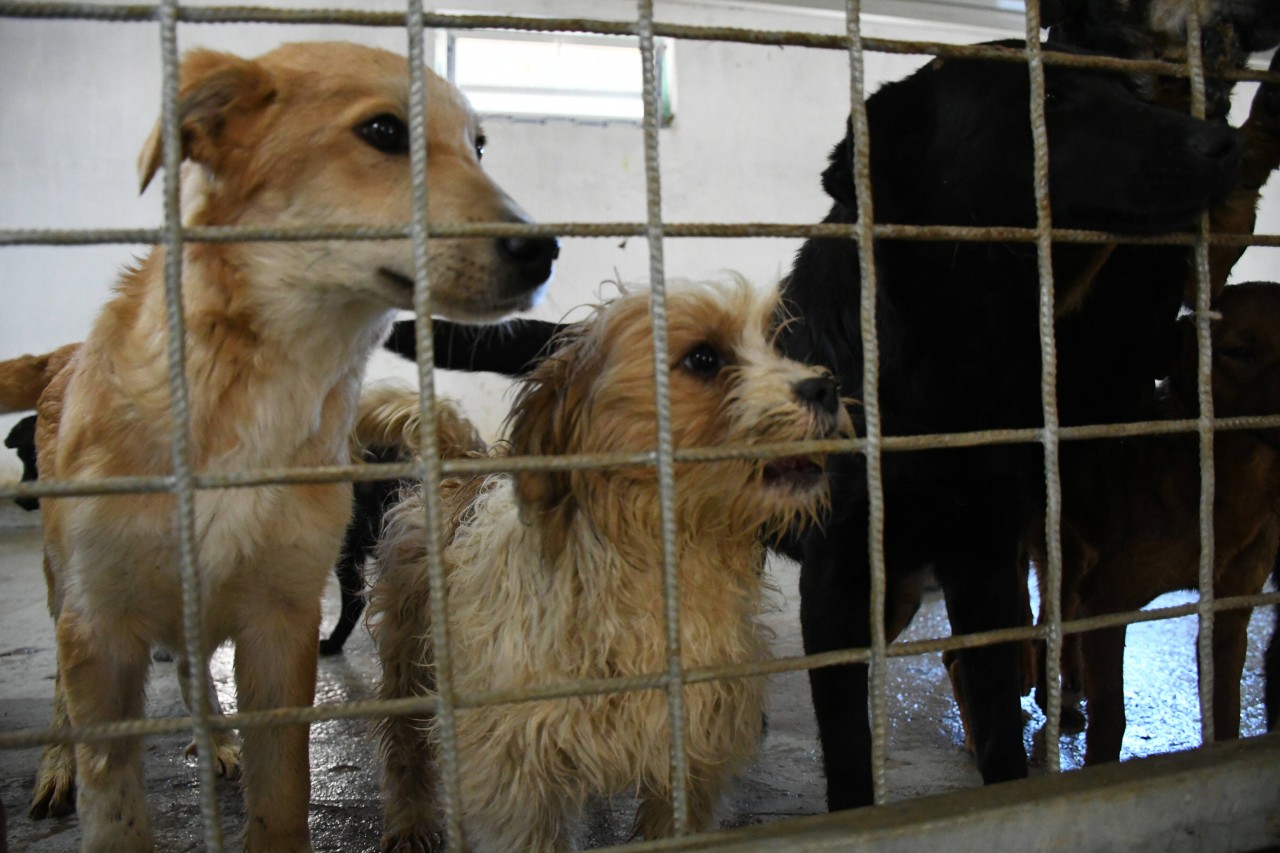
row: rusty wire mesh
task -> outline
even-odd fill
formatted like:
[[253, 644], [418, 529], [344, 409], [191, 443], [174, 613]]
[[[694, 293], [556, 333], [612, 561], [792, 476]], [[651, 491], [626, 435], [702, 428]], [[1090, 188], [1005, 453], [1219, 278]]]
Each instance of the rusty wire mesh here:
[[[887, 659], [1014, 640], [1041, 639], [1048, 642], [1047, 765], [1059, 771], [1058, 652], [1064, 634], [1193, 614], [1199, 617], [1200, 704], [1203, 740], [1212, 740], [1212, 623], [1215, 612], [1280, 602], [1280, 593], [1214, 599], [1213, 588], [1213, 435], [1216, 430], [1280, 427], [1280, 417], [1215, 418], [1212, 411], [1208, 247], [1224, 245], [1280, 246], [1280, 235], [1210, 234], [1205, 216], [1198, 233], [1143, 237], [1053, 228], [1049, 208], [1043, 66], [1102, 67], [1190, 78], [1193, 114], [1204, 116], [1204, 78], [1197, 15], [1189, 15], [1187, 64], [1042, 52], [1037, 4], [1027, 3], [1025, 49], [863, 38], [859, 0], [846, 0], [846, 31], [841, 35], [668, 24], [654, 20], [652, 0], [638, 0], [636, 21], [428, 13], [414, 0], [400, 13], [257, 7], [190, 7], [166, 0], [156, 4], [0, 3], [0, 17], [157, 23], [161, 40], [164, 80], [161, 124], [165, 167], [165, 223], [158, 229], [0, 229], [0, 246], [135, 243], [165, 246], [169, 339], [169, 377], [175, 416], [173, 475], [0, 485], [0, 498], [170, 491], [179, 500], [175, 526], [180, 545], [184, 624], [189, 659], [202, 659], [198, 567], [191, 515], [197, 490], [265, 485], [416, 477], [431, 483], [448, 474], [642, 465], [657, 466], [662, 497], [668, 670], [641, 677], [585, 680], [471, 695], [456, 694], [450, 682], [441, 562], [441, 506], [434, 489], [425, 490], [439, 683], [437, 696], [353, 702], [210, 717], [204, 700], [206, 667], [191, 667], [192, 717], [125, 721], [90, 726], [0, 733], [0, 750], [194, 730], [201, 754], [208, 756], [210, 731], [393, 714], [437, 714], [441, 719], [447, 831], [454, 849], [461, 849], [456, 743], [449, 723], [454, 710], [482, 705], [644, 689], [665, 688], [670, 701], [672, 780], [684, 778], [682, 686], [712, 679], [794, 671], [845, 663], [870, 663], [875, 800], [885, 801], [886, 705], [883, 671]], [[861, 438], [749, 447], [672, 448], [668, 377], [655, 370], [659, 444], [650, 452], [569, 456], [439, 460], [436, 455], [427, 241], [434, 237], [646, 237], [649, 245], [656, 364], [666, 351], [665, 279], [662, 246], [665, 237], [842, 237], [859, 242], [866, 430]], [[303, 469], [285, 468], [216, 475], [192, 471], [186, 440], [188, 410], [182, 335], [180, 247], [185, 243], [269, 240], [385, 240], [409, 238], [414, 246], [424, 457], [417, 463]], [[400, 227], [184, 228], [178, 215], [177, 30], [178, 23], [236, 22], [404, 27], [408, 35], [412, 92], [410, 117], [414, 220]], [[495, 28], [639, 36], [644, 72], [647, 217], [643, 223], [427, 224], [423, 30], [427, 27], [461, 29]], [[871, 647], [734, 665], [685, 670], [680, 658], [673, 515], [675, 462], [792, 455], [798, 452], [845, 452], [865, 454], [869, 481], [873, 627]], [[855, 187], [862, 216], [856, 224], [674, 223], [662, 221], [653, 38], [660, 37], [840, 50], [849, 52]], [[883, 436], [879, 419], [873, 244], [878, 239], [1013, 241], [1035, 243], [1039, 257], [1043, 427], [941, 435]], [[882, 617], [885, 602], [884, 511], [879, 459], [886, 452], [1028, 442], [1044, 447], [1048, 596], [1045, 623], [946, 638], [886, 644]], [[875, 223], [871, 196], [863, 60], [866, 51], [991, 59], [1026, 63], [1031, 79], [1030, 112], [1035, 150], [1036, 228], [969, 228]], [[1196, 419], [1066, 427], [1058, 426], [1051, 253], [1054, 242], [1192, 245], [1196, 256], [1200, 415]], [[1197, 603], [1062, 622], [1059, 451], [1061, 440], [1192, 432], [1199, 436], [1202, 477], [1200, 595]], [[199, 763], [201, 810], [207, 848], [223, 848], [211, 761]], [[684, 833], [688, 816], [682, 784], [673, 784], [677, 824]], [[1280, 81], [1280, 75], [1243, 70], [1222, 74], [1230, 80]]]

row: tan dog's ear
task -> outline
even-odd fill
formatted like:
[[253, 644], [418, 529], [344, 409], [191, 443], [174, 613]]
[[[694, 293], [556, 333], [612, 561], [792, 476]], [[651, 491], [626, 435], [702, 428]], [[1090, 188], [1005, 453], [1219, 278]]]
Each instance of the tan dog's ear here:
[[[512, 408], [509, 433], [512, 454], [550, 456], [581, 452], [583, 448], [582, 432], [585, 428], [592, 381], [598, 373], [599, 352], [583, 326], [575, 326], [561, 333], [564, 337], [554, 348], [553, 354], [540, 363], [522, 387]], [[565, 546], [577, 504], [573, 489], [574, 472], [566, 470], [552, 471], [521, 471], [515, 475], [515, 489], [523, 517], [528, 523], [536, 516], [545, 533], [544, 546], [549, 554], [556, 554]]]
[[[220, 143], [228, 122], [233, 116], [260, 109], [270, 103], [275, 94], [270, 76], [260, 64], [228, 53], [200, 49], [190, 51], [185, 55], [180, 72], [180, 86], [178, 107], [183, 159], [191, 159], [218, 171]], [[138, 161], [140, 192], [145, 190], [162, 164], [163, 155], [160, 122], [156, 123], [141, 152]]]

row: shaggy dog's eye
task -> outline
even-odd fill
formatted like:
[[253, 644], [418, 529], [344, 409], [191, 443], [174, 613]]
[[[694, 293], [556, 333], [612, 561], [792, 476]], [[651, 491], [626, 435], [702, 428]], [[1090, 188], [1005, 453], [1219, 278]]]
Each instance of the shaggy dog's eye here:
[[725, 364], [725, 360], [720, 353], [712, 344], [703, 342], [697, 345], [682, 358], [681, 365], [689, 371], [702, 378], [709, 378], [715, 376]]
[[487, 137], [482, 133], [477, 135], [474, 146], [477, 159], [482, 159], [487, 142]]
[[406, 154], [409, 150], [409, 134], [406, 124], [398, 117], [389, 113], [375, 116], [356, 126], [355, 131], [367, 144], [384, 153], [395, 155]]

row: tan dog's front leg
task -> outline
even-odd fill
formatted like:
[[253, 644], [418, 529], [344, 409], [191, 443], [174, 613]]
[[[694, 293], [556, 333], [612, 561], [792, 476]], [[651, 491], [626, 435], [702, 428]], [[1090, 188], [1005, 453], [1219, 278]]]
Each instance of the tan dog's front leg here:
[[[239, 707], [242, 712], [311, 705], [314, 700], [320, 613], [318, 601], [302, 605], [277, 601], [251, 603], [243, 621], [245, 628], [235, 638], [235, 667]], [[307, 817], [310, 797], [309, 754], [309, 724], [249, 727], [243, 730], [242, 774], [247, 816], [246, 849], [250, 853], [311, 851]]]
[[[215, 763], [214, 768], [218, 776], [233, 779], [239, 777], [241, 748], [239, 738], [233, 730], [225, 729], [215, 729], [210, 732]], [[190, 713], [194, 714], [190, 693], [189, 674], [189, 666], [185, 656], [178, 659], [177, 670], [184, 703]], [[209, 714], [219, 716], [224, 714], [213, 678], [206, 672], [206, 688], [207, 706]], [[184, 750], [184, 756], [188, 758], [198, 755], [197, 743], [194, 739]]]
[[[54, 743], [45, 747], [40, 756], [30, 808], [30, 816], [34, 819], [65, 816], [75, 812], [75, 778], [76, 774], [74, 745], [64, 743]], [[54, 729], [66, 728], [70, 726], [62, 674], [59, 665], [55, 683], [53, 715], [50, 726]]]
[[[63, 611], [58, 620], [57, 633], [62, 680], [70, 721], [78, 726], [143, 717], [146, 677], [150, 662], [148, 644], [128, 635], [114, 636], [94, 628], [75, 613]], [[110, 853], [152, 850], [152, 834], [144, 797], [143, 771], [140, 741], [137, 737], [80, 743], [76, 749], [78, 788], [77, 804], [82, 826], [82, 851]]]

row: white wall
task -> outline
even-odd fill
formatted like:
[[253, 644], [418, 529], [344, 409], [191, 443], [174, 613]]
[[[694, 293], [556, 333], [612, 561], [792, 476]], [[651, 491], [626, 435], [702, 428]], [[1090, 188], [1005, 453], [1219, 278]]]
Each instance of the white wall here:
[[[134, 164], [137, 152], [158, 114], [161, 69], [156, 25], [0, 20], [0, 228], [157, 226], [161, 221], [158, 185], [139, 197]], [[818, 180], [829, 150], [841, 135], [849, 101], [847, 58], [839, 51], [680, 41], [676, 49], [677, 117], [661, 134], [663, 216], [671, 221], [816, 222], [829, 207]], [[492, 119], [486, 122], [486, 167], [535, 218], [545, 221], [638, 221], [645, 213], [644, 158], [640, 128], [631, 124], [588, 125], [562, 121], [533, 122]], [[48, 349], [83, 338], [119, 267], [144, 249], [133, 245], [67, 248], [0, 248], [0, 285], [7, 297], [0, 318], [0, 359]], [[565, 239], [555, 281], [534, 316], [558, 319], [607, 291], [606, 281], [645, 282], [649, 257], [644, 239]], [[788, 268], [798, 241], [756, 238], [734, 240], [672, 239], [665, 242], [667, 276], [699, 279], [733, 269], [768, 287]], [[209, 46], [254, 56], [284, 41], [348, 38], [405, 52], [405, 34], [397, 29], [255, 25], [182, 25], [180, 47]], [[660, 21], [842, 33], [843, 17], [834, 13], [760, 4], [673, 0], [657, 5]], [[454, 0], [449, 11], [506, 11], [519, 14], [629, 19], [635, 4], [616, 0]], [[1019, 34], [1007, 31], [867, 16], [863, 22], [866, 35], [969, 43]], [[443, 376], [439, 383], [492, 435], [506, 409], [501, 379]], [[925, 58], [868, 54], [868, 90], [909, 72]], [[1246, 278], [1280, 277], [1275, 250], [1252, 249], [1240, 269]], [[412, 368], [380, 355], [371, 366], [370, 374], [412, 376]], [[350, 7], [399, 9], [402, 3], [347, 1]], [[1280, 232], [1280, 215], [1269, 213], [1259, 230]], [[17, 475], [10, 456], [0, 457], [0, 476]], [[16, 417], [0, 417], [0, 435], [6, 434]], [[277, 2], [272, 5], [315, 6], [307, 1]]]

